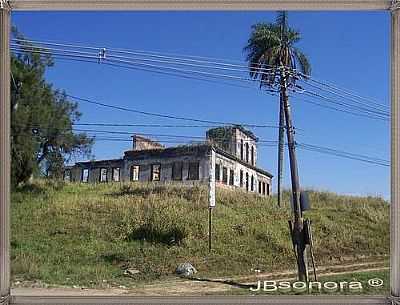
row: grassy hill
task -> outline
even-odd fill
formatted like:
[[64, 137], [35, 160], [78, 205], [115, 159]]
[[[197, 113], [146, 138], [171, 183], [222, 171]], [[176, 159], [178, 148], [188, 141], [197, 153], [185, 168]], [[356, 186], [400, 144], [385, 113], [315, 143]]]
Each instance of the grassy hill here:
[[[290, 218], [290, 209], [277, 209], [275, 198], [265, 198], [239, 191], [217, 190], [217, 205], [213, 213], [213, 252], [208, 252], [208, 226], [207, 189], [202, 187], [189, 188], [170, 185], [134, 184], [66, 184], [47, 181], [38, 181], [12, 192], [11, 220], [12, 232], [12, 274], [14, 280], [34, 280], [57, 285], [83, 285], [89, 287], [128, 286], [134, 283], [163, 279], [171, 275], [179, 263], [189, 261], [198, 269], [200, 276], [222, 276], [254, 274], [254, 268], [266, 272], [296, 268], [286, 220]], [[316, 262], [319, 266], [347, 261], [358, 261], [387, 255], [389, 251], [389, 205], [381, 198], [340, 196], [332, 193], [312, 191], [309, 198], [314, 208], [305, 215], [313, 221]], [[125, 268], [132, 268], [140, 271], [133, 279], [122, 275]], [[289, 202], [287, 193], [284, 202]]]

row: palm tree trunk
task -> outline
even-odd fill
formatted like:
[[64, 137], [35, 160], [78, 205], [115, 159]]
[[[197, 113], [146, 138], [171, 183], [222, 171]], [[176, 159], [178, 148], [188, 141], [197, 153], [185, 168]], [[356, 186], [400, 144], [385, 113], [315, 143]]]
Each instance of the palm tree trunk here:
[[278, 206], [281, 207], [282, 203], [282, 189], [283, 170], [284, 148], [284, 126], [285, 122], [283, 121], [285, 120], [284, 109], [283, 96], [284, 95], [280, 94], [280, 102], [279, 123], [279, 139], [278, 150], [278, 171], [277, 192]]
[[298, 270], [298, 276], [300, 281], [308, 282], [308, 274], [306, 248], [303, 227], [304, 227], [300, 202], [300, 190], [297, 162], [295, 150], [295, 144], [293, 128], [291, 117], [291, 113], [288, 95], [287, 92], [287, 80], [284, 70], [281, 76], [281, 94], [284, 107], [286, 123], [286, 128], [289, 156], [291, 175], [294, 218], [293, 236], [295, 241]]

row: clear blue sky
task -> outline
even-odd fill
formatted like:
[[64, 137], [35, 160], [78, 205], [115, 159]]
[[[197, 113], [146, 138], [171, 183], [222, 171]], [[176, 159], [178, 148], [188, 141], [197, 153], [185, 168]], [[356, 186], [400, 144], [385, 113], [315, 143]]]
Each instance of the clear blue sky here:
[[[229, 60], [244, 60], [242, 49], [248, 38], [252, 24], [263, 21], [267, 22], [275, 20], [275, 12], [146, 12], [24, 13], [13, 13], [13, 22], [27, 38], [48, 41], [75, 42], [81, 44], [222, 58]], [[56, 61], [56, 65], [48, 71], [47, 78], [57, 88], [65, 89], [69, 94], [142, 110], [220, 121], [248, 122], [263, 124], [277, 123], [278, 110], [276, 98], [263, 94], [258, 91], [159, 75], [146, 72], [119, 69], [102, 65]], [[289, 12], [289, 24], [301, 32], [303, 39], [298, 45], [308, 56], [313, 68], [312, 76], [318, 79], [327, 80], [345, 88], [351, 89], [365, 96], [372, 97], [389, 105], [389, 15], [385, 12]], [[364, 154], [386, 159], [390, 159], [389, 123], [361, 118], [324, 109], [292, 99], [294, 122], [297, 127], [305, 130], [296, 136], [298, 141]], [[298, 149], [300, 186], [348, 194], [379, 195], [389, 198], [390, 168], [379, 166]], [[81, 103], [78, 107], [83, 114], [81, 122], [128, 123], [162, 123], [181, 124], [186, 122], [157, 119]], [[130, 147], [130, 143], [118, 142], [97, 142], [94, 147], [94, 153], [97, 159], [120, 157]], [[259, 147], [259, 166], [276, 175], [276, 148]], [[120, 130], [154, 133], [183, 134], [201, 136], [205, 133], [204, 129], [174, 129], [125, 128], [119, 127]], [[277, 134], [274, 129], [254, 129], [255, 133], [262, 139], [277, 140]], [[286, 153], [285, 176], [285, 186], [290, 187], [289, 166]]]

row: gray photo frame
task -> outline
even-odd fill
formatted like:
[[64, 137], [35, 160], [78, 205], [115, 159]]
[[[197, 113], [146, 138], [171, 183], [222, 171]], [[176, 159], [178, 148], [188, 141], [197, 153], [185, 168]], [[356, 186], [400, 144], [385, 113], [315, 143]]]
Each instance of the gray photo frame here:
[[[15, 304], [198, 304], [385, 304], [400, 305], [400, 300], [400, 116], [400, 0], [238, 0], [9, 0], [0, 0], [0, 305]], [[11, 11], [58, 11], [56, 10], [73, 11], [84, 10], [88, 11], [147, 10], [301, 10], [305, 11], [328, 10], [352, 10], [357, 11], [380, 10], [390, 11], [391, 17], [391, 79], [390, 83], [391, 97], [391, 197], [390, 220], [390, 295], [372, 296], [293, 296], [193, 297], [144, 297], [122, 296], [103, 296], [71, 295], [47, 296], [28, 292], [15, 295], [10, 293], [10, 106], [10, 51], [9, 47], [10, 37], [10, 23]]]

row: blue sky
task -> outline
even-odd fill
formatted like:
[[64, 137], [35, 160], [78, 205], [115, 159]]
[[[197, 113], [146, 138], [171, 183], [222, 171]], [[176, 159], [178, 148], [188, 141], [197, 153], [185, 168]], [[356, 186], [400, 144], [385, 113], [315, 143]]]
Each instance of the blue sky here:
[[[244, 60], [242, 49], [248, 39], [251, 25], [258, 22], [269, 22], [275, 20], [275, 12], [72, 12], [40, 12], [30, 13], [18, 12], [13, 14], [13, 23], [28, 38], [46, 41], [72, 42], [80, 44], [222, 58], [228, 60]], [[277, 124], [278, 112], [277, 99], [259, 91], [160, 75], [146, 72], [120, 69], [103, 65], [61, 61], [56, 61], [56, 65], [48, 71], [47, 78], [57, 88], [65, 89], [69, 94], [146, 111], [220, 121], [247, 122], [261, 124]], [[376, 99], [385, 104], [389, 104], [389, 15], [385, 12], [289, 12], [289, 24], [301, 32], [302, 40], [298, 45], [310, 59], [312, 66], [312, 76]], [[362, 118], [317, 107], [292, 98], [291, 102], [295, 126], [304, 130], [297, 134], [297, 141], [388, 159], [390, 158], [389, 123]], [[390, 168], [355, 161], [298, 149], [300, 183], [302, 187], [333, 191], [346, 194], [379, 195], [389, 199]], [[181, 124], [186, 122], [153, 118], [80, 103], [79, 108], [83, 115], [80, 122], [90, 122], [138, 124], [142, 123]], [[120, 157], [131, 145], [127, 142], [99, 142], [94, 145], [94, 155], [99, 159]], [[178, 134], [203, 137], [206, 129], [127, 128], [119, 127], [113, 130], [133, 131], [160, 134]], [[276, 175], [276, 152], [275, 147], [260, 147], [258, 165]], [[264, 128], [253, 130], [259, 137], [266, 140], [277, 140], [277, 130]], [[284, 182], [286, 187], [290, 187], [289, 164], [286, 153]]]

